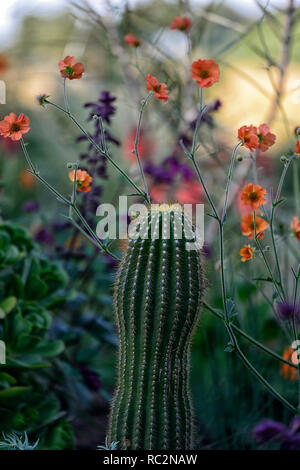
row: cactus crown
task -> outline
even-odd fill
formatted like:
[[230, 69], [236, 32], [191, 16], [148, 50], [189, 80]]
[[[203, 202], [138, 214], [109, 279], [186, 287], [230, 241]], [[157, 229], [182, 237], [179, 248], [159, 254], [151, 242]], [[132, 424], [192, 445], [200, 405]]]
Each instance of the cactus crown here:
[[191, 337], [199, 316], [204, 287], [204, 278], [200, 250], [188, 250], [188, 243], [197, 241], [190, 219], [184, 215], [182, 208], [179, 204], [163, 204], [147, 210], [136, 220], [134, 236], [130, 239], [117, 273], [114, 302], [119, 341], [118, 381], [111, 409], [109, 429], [109, 441], [119, 441], [122, 448], [139, 449], [189, 449], [192, 445], [193, 415], [189, 385], [189, 357]]

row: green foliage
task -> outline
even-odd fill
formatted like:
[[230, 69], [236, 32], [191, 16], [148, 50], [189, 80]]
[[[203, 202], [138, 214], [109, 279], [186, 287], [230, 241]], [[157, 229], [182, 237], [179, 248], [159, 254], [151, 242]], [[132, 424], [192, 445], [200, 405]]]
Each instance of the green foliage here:
[[[65, 272], [58, 265], [44, 258], [34, 245], [31, 238], [23, 229], [11, 224], [1, 223], [0, 228], [0, 339], [6, 343], [6, 364], [0, 366], [0, 430], [4, 432], [15, 430], [32, 433], [38, 430], [44, 443], [43, 433], [47, 434], [47, 443], [55, 442], [56, 448], [66, 448], [67, 443], [72, 448], [71, 437], [71, 432], [65, 423], [59, 420], [64, 413], [60, 410], [60, 403], [55, 393], [49, 393], [53, 384], [53, 371], [52, 360], [64, 351], [64, 343], [60, 340], [51, 340], [49, 336], [49, 329], [53, 320], [49, 309], [65, 300], [60, 290], [65, 286], [67, 280]], [[68, 439], [64, 442], [58, 436], [64, 433], [68, 432]], [[49, 426], [52, 430], [50, 434]]]
[[57, 450], [57, 449], [61, 450], [74, 449], [74, 443], [73, 430], [70, 424], [64, 419], [62, 419], [56, 423], [48, 428], [46, 433], [42, 436], [40, 444], [38, 449]]
[[[115, 310], [120, 342], [118, 368], [119, 368], [118, 381], [113, 401], [110, 419], [109, 443], [119, 441], [122, 448], [139, 449], [190, 449], [193, 445], [193, 413], [189, 385], [189, 371], [190, 339], [198, 319], [204, 287], [203, 271], [199, 250], [187, 250], [187, 239], [194, 237], [190, 222], [184, 218], [181, 207], [163, 205], [160, 210], [147, 212], [137, 223], [141, 233], [137, 239], [131, 239], [118, 271], [115, 289]], [[184, 222], [188, 223], [192, 237], [187, 235], [183, 229]], [[166, 234], [170, 229], [170, 239]], [[183, 232], [181, 240], [179, 230]]]

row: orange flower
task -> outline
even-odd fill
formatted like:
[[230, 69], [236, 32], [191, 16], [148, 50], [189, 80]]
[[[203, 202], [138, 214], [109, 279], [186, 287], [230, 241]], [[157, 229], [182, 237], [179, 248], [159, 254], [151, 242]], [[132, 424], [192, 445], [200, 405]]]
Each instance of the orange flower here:
[[[290, 366], [288, 364], [282, 363], [280, 371], [282, 376], [293, 381], [297, 380], [298, 375], [297, 373], [297, 369]], [[295, 351], [291, 348], [289, 347], [284, 349], [283, 355], [283, 359], [287, 360], [296, 364], [298, 363], [294, 361], [294, 357]]]
[[150, 74], [147, 74], [146, 78], [147, 84], [147, 90], [151, 90], [153, 91], [156, 98], [165, 102], [168, 100], [168, 94], [167, 85], [158, 81], [158, 79]]
[[244, 262], [253, 258], [253, 248], [249, 245], [244, 245], [240, 250], [241, 261]]
[[132, 34], [130, 33], [129, 33], [125, 35], [124, 38], [125, 41], [128, 46], [139, 47], [141, 45], [141, 41]]
[[[243, 216], [241, 222], [241, 229], [243, 236], [247, 236], [251, 239], [253, 239], [255, 234], [254, 221], [254, 214], [252, 213]], [[261, 240], [264, 236], [264, 232], [267, 228], [269, 224], [262, 218], [256, 215], [256, 230], [257, 238]]]
[[213, 59], [203, 60], [200, 59], [192, 63], [192, 67], [191, 71], [192, 75], [192, 79], [195, 80], [200, 88], [206, 88], [211, 86], [219, 80], [219, 67]]
[[275, 134], [272, 134], [268, 125], [266, 124], [261, 124], [258, 129], [258, 131], [257, 135], [259, 139], [259, 143], [258, 148], [263, 152], [267, 151], [275, 142], [276, 138]]
[[63, 78], [67, 78], [70, 80], [76, 79], [80, 79], [85, 70], [83, 64], [79, 62], [75, 64], [75, 57], [73, 56], [66, 56], [63, 60], [59, 61], [58, 65], [61, 75]]
[[170, 29], [173, 30], [179, 30], [183, 32], [188, 33], [192, 25], [192, 24], [191, 20], [187, 17], [176, 16], [172, 21], [170, 25]]
[[253, 210], [257, 210], [260, 205], [262, 205], [266, 203], [265, 195], [267, 190], [263, 188], [259, 185], [255, 185], [251, 183], [250, 183], [243, 188], [241, 195], [241, 200], [244, 205], [250, 205], [252, 209]]
[[[79, 191], [88, 192], [92, 189], [90, 185], [93, 179], [85, 170], [82, 170], [78, 169], [76, 173], [77, 190]], [[74, 171], [69, 172], [69, 178], [73, 183], [74, 181], [75, 173], [75, 169]]]
[[300, 144], [299, 140], [298, 140], [295, 145], [295, 152], [296, 154], [300, 154]]
[[0, 123], [0, 135], [6, 138], [9, 138], [14, 141], [17, 141], [21, 139], [23, 134], [27, 133], [30, 129], [29, 125], [30, 123], [29, 118], [22, 113], [18, 117], [15, 113], [11, 113], [5, 117]]
[[300, 241], [300, 222], [297, 216], [295, 216], [292, 221], [291, 226], [293, 233], [298, 240]]
[[246, 146], [251, 152], [259, 146], [259, 138], [257, 134], [257, 129], [255, 126], [251, 125], [249, 126], [242, 126], [238, 131], [238, 139], [240, 139], [242, 143], [242, 145]]

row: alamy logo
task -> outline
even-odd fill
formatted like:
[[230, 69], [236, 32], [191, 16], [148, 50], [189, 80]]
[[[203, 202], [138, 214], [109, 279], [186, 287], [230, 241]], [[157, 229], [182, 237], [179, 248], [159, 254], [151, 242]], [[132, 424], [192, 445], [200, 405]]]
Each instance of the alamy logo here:
[[[133, 204], [128, 207], [126, 196], [119, 196], [119, 209], [108, 203], [99, 205], [95, 214], [101, 218], [96, 227], [96, 234], [102, 240], [108, 239], [112, 240], [119, 239], [135, 239], [139, 238], [146, 239], [156, 239], [159, 237], [158, 222], [159, 217], [162, 216], [162, 233], [163, 239], [169, 239], [171, 235], [170, 228], [171, 217], [173, 221], [174, 238], [179, 239], [183, 239], [183, 234], [186, 241], [186, 248], [188, 251], [197, 250], [203, 246], [204, 240], [204, 204], [185, 204], [182, 206], [178, 204], [152, 204], [148, 208], [143, 204]], [[128, 218], [131, 220], [128, 226]], [[194, 224], [191, 223], [194, 218]]]
[[2, 80], [0, 80], [0, 104], [6, 104], [6, 85], [4, 81]]
[[6, 346], [4, 342], [5, 341], [0, 340], [0, 364], [6, 364]]

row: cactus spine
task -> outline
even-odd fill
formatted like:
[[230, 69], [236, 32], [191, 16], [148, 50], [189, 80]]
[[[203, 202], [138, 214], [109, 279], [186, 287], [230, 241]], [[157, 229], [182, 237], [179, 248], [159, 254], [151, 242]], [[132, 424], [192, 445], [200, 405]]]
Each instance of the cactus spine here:
[[[116, 280], [114, 304], [119, 340], [118, 381], [111, 408], [109, 428], [109, 441], [119, 441], [119, 448], [140, 449], [191, 449], [193, 438], [193, 412], [189, 387], [189, 364], [190, 342], [193, 331], [198, 319], [204, 287], [203, 273], [199, 250], [186, 250], [187, 230], [191, 232], [188, 238], [195, 237], [190, 221], [184, 216], [181, 206], [164, 204], [159, 206], [157, 210], [147, 210], [136, 225], [140, 232], [140, 236], [130, 240], [119, 267]], [[182, 230], [184, 223], [186, 231]]]

